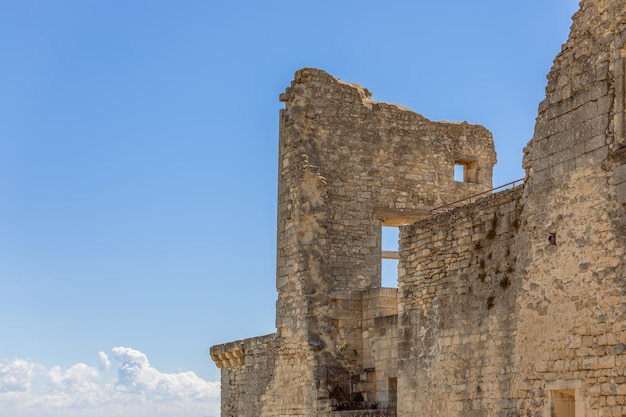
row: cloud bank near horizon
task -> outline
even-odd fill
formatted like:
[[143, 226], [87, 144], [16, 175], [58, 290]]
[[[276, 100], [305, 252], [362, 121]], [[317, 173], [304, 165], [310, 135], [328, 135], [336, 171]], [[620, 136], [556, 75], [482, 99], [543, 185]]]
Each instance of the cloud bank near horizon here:
[[111, 352], [117, 364], [117, 375], [110, 372], [112, 365], [109, 355], [102, 351], [98, 353], [98, 366], [79, 363], [66, 369], [56, 366], [47, 368], [38, 363], [24, 359], [0, 360], [0, 409], [11, 412], [12, 417], [69, 417], [73, 416], [90, 417], [124, 417], [131, 416], [170, 417], [174, 415], [182, 417], [219, 417], [220, 382], [204, 381], [193, 372], [164, 373], [151, 366], [146, 355], [139, 351], [125, 347], [114, 347]]

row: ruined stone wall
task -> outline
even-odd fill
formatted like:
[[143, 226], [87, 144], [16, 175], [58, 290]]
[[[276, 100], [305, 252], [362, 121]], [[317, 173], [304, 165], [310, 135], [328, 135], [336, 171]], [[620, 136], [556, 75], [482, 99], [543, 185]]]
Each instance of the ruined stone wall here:
[[355, 395], [361, 391], [360, 381], [355, 372], [349, 372], [343, 371], [362, 369], [364, 356], [363, 351], [363, 339], [361, 315], [364, 304], [362, 295], [363, 291], [336, 290], [331, 293], [328, 301], [332, 316], [333, 323], [336, 330], [336, 345], [332, 347], [338, 366], [337, 375], [329, 375], [333, 368], [321, 368], [327, 375], [319, 375], [323, 379], [334, 382], [327, 387], [330, 392], [330, 397], [338, 402], [349, 402], [355, 399]]
[[[341, 401], [349, 401], [355, 397], [363, 396], [363, 402], [386, 409], [389, 405], [389, 378], [397, 378], [397, 288], [377, 288], [363, 291], [353, 291], [339, 290], [332, 293], [329, 300], [337, 333], [338, 343], [335, 348], [336, 357], [343, 369], [353, 369], [359, 372], [344, 374], [343, 381], [339, 380], [333, 388], [339, 388], [343, 394]], [[395, 409], [395, 398], [392, 405]]]
[[[277, 327], [281, 342], [278, 355], [278, 367], [271, 391], [276, 393], [267, 408], [286, 415], [284, 404], [303, 404], [302, 409], [322, 415], [329, 413], [332, 395], [350, 376], [361, 372], [362, 359], [349, 366], [336, 347], [342, 344], [346, 330], [337, 324], [329, 297], [336, 290], [360, 291], [380, 287], [381, 224], [398, 224], [422, 217], [432, 208], [491, 188], [491, 174], [495, 156], [491, 134], [484, 127], [462, 123], [436, 123], [401, 107], [372, 101], [369, 92], [361, 87], [345, 83], [320, 70], [304, 69], [297, 72], [293, 83], [280, 98], [287, 104], [280, 117], [277, 264]], [[453, 176], [455, 160], [468, 163], [468, 182], [455, 182]], [[361, 320], [360, 312], [355, 311], [354, 321]], [[357, 357], [362, 358], [362, 353], [357, 346]], [[356, 332], [348, 338], [357, 339]], [[293, 357], [301, 359], [292, 364]]]
[[362, 305], [361, 318], [362, 331], [361, 335], [364, 344], [363, 351], [363, 368], [372, 368], [376, 367], [376, 350], [384, 349], [379, 343], [383, 335], [379, 332], [380, 327], [385, 325], [376, 321], [382, 317], [394, 316], [397, 315], [397, 288], [378, 288], [362, 292]]
[[[533, 137], [524, 151], [525, 185], [481, 199], [474, 203], [401, 227], [400, 259], [397, 315], [391, 304], [393, 290], [380, 288], [381, 225], [401, 225], [429, 216], [432, 208], [490, 188], [495, 155], [491, 136], [484, 128], [464, 123], [436, 123], [401, 107], [372, 101], [367, 89], [342, 82], [319, 70], [303, 68], [281, 98], [287, 105], [280, 118], [277, 273], [277, 335], [212, 347], [215, 362], [222, 367], [222, 416], [339, 416], [394, 415], [391, 410], [332, 411], [333, 402], [343, 393], [365, 393], [366, 400], [391, 403], [397, 385], [398, 416], [550, 417], [573, 414], [577, 417], [625, 416], [626, 412], [626, 6], [625, 0], [582, 0], [568, 40], [554, 61]], [[466, 182], [456, 182], [453, 178], [454, 162], [466, 164]]]
[[520, 412], [529, 415], [548, 415], [555, 401], [568, 394], [576, 408], [576, 416], [624, 416], [626, 412], [626, 284], [624, 276], [624, 197], [620, 195], [623, 184], [624, 161], [619, 150], [623, 147], [623, 125], [624, 81], [623, 50], [626, 37], [626, 3], [618, 0], [586, 0], [581, 3], [581, 10], [576, 14], [569, 39], [556, 59], [548, 77], [547, 96], [540, 106], [534, 136], [527, 148], [524, 163], [527, 173], [519, 245], [525, 248], [517, 259], [523, 278], [520, 283], [517, 341], [514, 354], [519, 372], [514, 384]]
[[518, 276], [516, 254], [520, 249], [516, 246], [515, 237], [519, 227], [520, 201], [523, 189], [518, 188], [486, 197], [471, 205], [452, 210], [401, 228], [399, 293], [398, 370], [398, 416], [485, 416], [506, 415], [507, 410], [514, 410], [515, 404], [509, 403], [511, 373], [514, 369], [513, 356], [516, 315], [516, 299]]
[[[534, 135], [525, 151], [524, 166], [528, 175], [523, 189], [502, 194], [402, 229], [399, 289], [399, 416], [435, 415], [458, 416], [555, 416], [569, 408], [576, 416], [625, 416], [626, 412], [626, 287], [624, 254], [626, 246], [626, 47], [626, 2], [615, 0], [585, 0], [576, 14], [569, 39], [556, 59], [549, 75], [546, 99], [541, 103]], [[478, 238], [480, 242], [472, 248], [469, 243]]]
[[361, 379], [365, 385], [363, 390], [366, 394], [366, 401], [376, 403], [381, 409], [394, 408], [397, 401], [397, 385], [390, 384], [390, 380], [397, 380], [397, 288], [380, 288], [363, 292], [362, 329], [363, 351], [363, 359]]
[[396, 315], [381, 316], [374, 319], [373, 327], [368, 330], [368, 338], [364, 337], [364, 343], [369, 343], [374, 355], [374, 360], [373, 375], [368, 372], [369, 368], [365, 365], [365, 373], [369, 383], [370, 378], [374, 380], [373, 393], [373, 397], [368, 397], [378, 404], [381, 409], [395, 409], [397, 404], [398, 347], [398, 316]]
[[211, 355], [216, 364], [221, 370], [221, 416], [256, 417], [262, 415], [263, 404], [266, 391], [273, 376], [276, 364], [276, 357], [278, 346], [276, 334], [257, 337], [211, 347]]

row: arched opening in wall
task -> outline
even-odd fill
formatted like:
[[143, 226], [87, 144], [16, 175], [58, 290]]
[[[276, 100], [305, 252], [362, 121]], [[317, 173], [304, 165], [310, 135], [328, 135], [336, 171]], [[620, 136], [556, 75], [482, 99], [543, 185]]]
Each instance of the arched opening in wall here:
[[397, 287], [398, 277], [399, 253], [399, 227], [395, 226], [381, 226], [381, 246], [382, 250], [381, 259], [381, 283], [382, 287]]

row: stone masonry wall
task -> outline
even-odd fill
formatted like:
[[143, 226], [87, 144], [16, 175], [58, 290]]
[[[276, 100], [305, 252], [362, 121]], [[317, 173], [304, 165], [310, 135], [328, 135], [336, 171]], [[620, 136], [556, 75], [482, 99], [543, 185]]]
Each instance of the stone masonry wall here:
[[398, 315], [392, 315], [377, 317], [374, 321], [373, 327], [367, 332], [367, 339], [364, 335], [364, 343], [369, 343], [374, 355], [374, 371], [372, 376], [367, 370], [370, 369], [365, 365], [365, 372], [369, 383], [369, 378], [374, 378], [374, 396], [370, 398], [377, 403], [380, 408], [385, 409], [390, 408], [395, 410], [397, 403], [398, 347]]
[[395, 408], [397, 400], [394, 396], [397, 391], [395, 386], [390, 386], [390, 379], [397, 379], [397, 288], [379, 288], [364, 292], [362, 296], [363, 302], [362, 323], [363, 357], [361, 380], [365, 382], [366, 401], [375, 402], [381, 409]]
[[336, 360], [339, 366], [336, 375], [331, 375], [327, 373], [332, 372], [332, 368], [321, 368], [320, 372], [327, 372], [326, 375], [320, 375], [323, 379], [334, 380], [332, 385], [327, 386], [330, 391], [329, 397], [339, 403], [354, 400], [354, 396], [361, 391], [356, 371], [350, 372], [346, 370], [362, 369], [364, 356], [363, 352], [363, 338], [361, 314], [364, 302], [362, 295], [363, 291], [356, 291], [338, 290], [331, 293], [328, 301], [332, 315], [332, 319], [336, 329], [337, 344], [333, 347]]
[[398, 375], [398, 416], [494, 416], [503, 411], [516, 408], [506, 400], [511, 396], [511, 373], [515, 367], [512, 355], [514, 349], [516, 313], [516, 297], [518, 282], [515, 236], [519, 228], [520, 200], [523, 190], [518, 188], [480, 199], [474, 204], [443, 213], [401, 228], [399, 292]]
[[534, 135], [527, 148], [524, 163], [527, 173], [522, 220], [518, 242], [524, 249], [517, 260], [523, 277], [520, 283], [517, 341], [514, 356], [519, 371], [514, 384], [520, 412], [526, 415], [548, 415], [555, 402], [564, 395], [569, 395], [576, 408], [576, 416], [625, 416], [626, 412], [626, 292], [624, 253], [625, 245], [623, 180], [624, 162], [620, 151], [623, 147], [624, 64], [623, 50], [626, 39], [626, 2], [615, 0], [584, 0], [574, 18], [571, 34], [549, 73], [546, 99], [541, 103]]
[[[332, 411], [339, 396], [359, 392], [381, 404], [391, 403], [397, 394], [397, 416], [496, 417], [599, 417], [626, 416], [626, 0], [583, 0], [573, 20], [571, 35], [554, 62], [532, 139], [524, 150], [525, 185], [431, 217], [430, 209], [491, 188], [491, 173], [495, 158], [491, 136], [485, 128], [465, 123], [435, 123], [402, 107], [373, 101], [367, 89], [341, 81], [318, 69], [301, 69], [281, 99], [286, 105], [280, 116], [277, 273], [277, 334], [213, 347], [211, 353], [222, 372], [222, 416], [340, 416], [393, 415], [393, 410]], [[415, 222], [401, 228], [397, 315], [390, 306], [391, 294], [380, 288], [381, 225], [394, 226]], [[453, 181], [454, 163], [465, 164], [467, 182]]]
[[331, 294], [329, 301], [337, 331], [337, 338], [339, 342], [335, 347], [336, 358], [344, 369], [354, 369], [359, 371], [345, 374], [335, 387], [340, 389], [345, 396], [341, 398], [334, 398], [340, 401], [347, 401], [356, 394], [363, 395], [363, 401], [385, 408], [389, 405], [388, 390], [388, 379], [397, 377], [397, 288], [377, 288], [364, 291], [336, 291]]
[[[277, 262], [277, 327], [280, 340], [276, 371], [265, 411], [270, 415], [329, 415], [334, 393], [341, 389], [346, 379], [361, 372], [362, 360], [349, 361], [335, 348], [343, 343], [346, 330], [339, 328], [329, 298], [336, 291], [361, 291], [380, 287], [381, 224], [399, 224], [423, 217], [432, 208], [491, 188], [491, 174], [495, 156], [491, 134], [484, 127], [462, 123], [436, 123], [402, 107], [372, 101], [369, 92], [360, 86], [345, 83], [318, 69], [304, 69], [297, 72], [291, 85], [281, 97], [286, 104], [280, 119]], [[467, 183], [453, 181], [454, 163], [466, 160], [469, 174]], [[361, 320], [360, 312], [355, 310], [353, 320]], [[357, 357], [363, 357], [357, 346]]]
[[211, 356], [221, 370], [221, 416], [256, 417], [261, 415], [264, 396], [274, 373], [278, 345], [276, 334], [257, 337], [211, 347]]

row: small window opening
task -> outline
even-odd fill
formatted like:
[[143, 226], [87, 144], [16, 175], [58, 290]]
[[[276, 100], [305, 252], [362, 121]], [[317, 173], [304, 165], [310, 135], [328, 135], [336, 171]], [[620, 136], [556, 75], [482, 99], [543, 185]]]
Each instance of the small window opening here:
[[381, 232], [381, 246], [382, 250], [381, 275], [381, 285], [384, 287], [397, 287], [399, 258], [399, 228], [383, 226]]
[[478, 169], [476, 161], [468, 160], [455, 160], [454, 165], [454, 181], [459, 182], [474, 183], [478, 182]]
[[457, 182], [464, 182], [465, 174], [465, 166], [461, 164], [455, 163], [454, 168], [454, 180]]
[[568, 389], [566, 390], [555, 390], [551, 391], [551, 417], [575, 417], [575, 391], [572, 389]]

